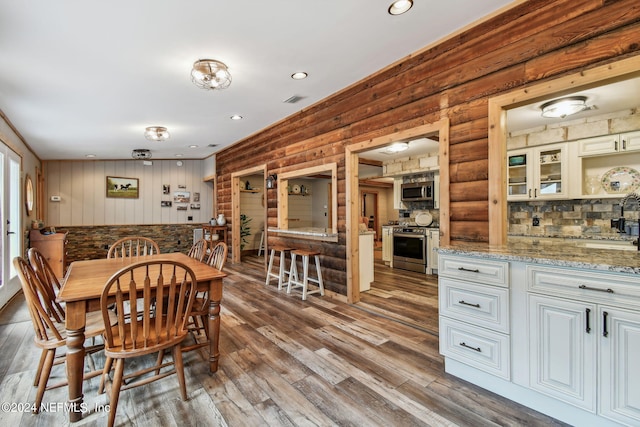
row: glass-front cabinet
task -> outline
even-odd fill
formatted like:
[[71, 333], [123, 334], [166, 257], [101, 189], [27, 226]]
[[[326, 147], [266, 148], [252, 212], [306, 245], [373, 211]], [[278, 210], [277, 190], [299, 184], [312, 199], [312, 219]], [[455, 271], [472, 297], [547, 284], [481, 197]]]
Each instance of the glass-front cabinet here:
[[567, 198], [567, 190], [568, 168], [567, 143], [548, 145], [508, 151], [508, 181], [507, 196], [509, 201], [526, 200], [541, 200]]

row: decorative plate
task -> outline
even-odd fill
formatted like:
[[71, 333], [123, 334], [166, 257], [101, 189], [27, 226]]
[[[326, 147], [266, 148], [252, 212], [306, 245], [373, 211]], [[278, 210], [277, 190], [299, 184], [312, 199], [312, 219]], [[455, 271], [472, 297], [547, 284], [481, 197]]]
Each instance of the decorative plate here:
[[429, 213], [427, 212], [423, 212], [425, 213], [419, 213], [416, 217], [415, 219], [416, 225], [423, 226], [430, 226], [433, 221], [433, 216]]
[[301, 190], [300, 186], [298, 185], [293, 185], [292, 190], [293, 193], [296, 194], [300, 194]]
[[640, 173], [636, 170], [626, 166], [624, 167], [617, 167], [611, 169], [604, 174], [601, 180], [602, 186], [608, 194], [628, 193], [635, 191], [640, 185]]

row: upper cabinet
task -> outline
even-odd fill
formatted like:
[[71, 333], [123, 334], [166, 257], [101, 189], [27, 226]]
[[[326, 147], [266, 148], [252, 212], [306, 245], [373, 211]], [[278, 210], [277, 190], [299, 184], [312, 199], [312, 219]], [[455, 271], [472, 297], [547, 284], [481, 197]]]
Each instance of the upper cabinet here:
[[607, 135], [578, 140], [578, 156], [592, 156], [612, 154], [635, 151], [640, 151], [640, 131], [619, 134]]
[[568, 196], [567, 184], [568, 178], [568, 143], [561, 143], [510, 151], [508, 153], [508, 200], [512, 201], [562, 199]]

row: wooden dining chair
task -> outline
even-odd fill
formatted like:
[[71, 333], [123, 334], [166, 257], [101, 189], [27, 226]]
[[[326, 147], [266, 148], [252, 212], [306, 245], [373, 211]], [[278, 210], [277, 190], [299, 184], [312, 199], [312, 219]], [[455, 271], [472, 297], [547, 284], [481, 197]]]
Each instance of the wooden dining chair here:
[[[57, 350], [66, 346], [65, 310], [51, 298], [51, 291], [47, 289], [48, 285], [42, 283], [31, 265], [23, 257], [15, 257], [13, 263], [19, 277], [34, 329], [35, 334], [34, 341], [35, 345], [42, 350], [35, 377], [34, 384], [37, 388], [36, 399], [33, 412], [39, 412], [45, 391], [64, 386], [69, 383], [66, 379], [56, 384], [48, 385], [52, 367], [65, 361], [65, 354], [56, 355]], [[89, 312], [86, 316], [85, 338], [93, 338], [102, 335], [105, 330], [102, 312]], [[85, 380], [100, 375], [103, 370], [94, 370], [83, 375]], [[102, 344], [85, 349], [87, 356], [104, 348]], [[112, 312], [107, 312], [107, 321], [110, 325], [115, 324], [116, 318]]]
[[188, 252], [188, 256], [189, 256], [202, 262], [207, 254], [208, 244], [207, 240], [203, 239], [199, 239], [199, 240], [195, 242]]
[[109, 249], [107, 256], [107, 258], [125, 258], [137, 256], [141, 256], [159, 254], [160, 252], [158, 244], [150, 238], [138, 236], [128, 236], [120, 239], [113, 243]]
[[28, 251], [28, 257], [29, 263], [40, 281], [45, 287], [46, 290], [49, 294], [50, 301], [55, 305], [58, 312], [64, 312], [63, 305], [56, 301], [57, 295], [62, 286], [60, 281], [53, 270], [53, 269], [43, 254], [36, 248], [30, 248]]
[[[183, 347], [183, 352], [190, 351], [208, 345], [209, 335], [208, 327], [209, 305], [209, 299], [208, 292], [199, 292], [196, 296], [190, 316], [190, 320], [187, 328], [194, 338], [195, 344]], [[226, 243], [222, 242], [218, 242], [212, 250], [207, 263], [218, 270], [222, 271], [226, 262], [228, 251], [228, 247]], [[205, 342], [198, 342], [197, 335], [204, 331], [207, 339]]]
[[[106, 283], [101, 294], [100, 305], [106, 326], [108, 321], [109, 305], [115, 300], [118, 324], [105, 330], [105, 351], [106, 359], [103, 374], [99, 388], [100, 393], [104, 392], [105, 382], [108, 378], [114, 361], [115, 367], [109, 400], [110, 406], [108, 425], [113, 426], [116, 414], [120, 391], [150, 383], [175, 373], [177, 374], [182, 399], [187, 400], [181, 344], [187, 334], [186, 322], [193, 305], [197, 282], [194, 272], [188, 266], [176, 261], [165, 260], [141, 261], [123, 268], [113, 275]], [[124, 362], [128, 359], [149, 355], [154, 353], [159, 353], [155, 363], [150, 367], [140, 369], [135, 372], [124, 375]], [[163, 363], [164, 349], [172, 349], [173, 362]], [[123, 307], [125, 301], [129, 302], [133, 312], [129, 318], [125, 318]], [[156, 309], [152, 309], [152, 302], [156, 300]], [[137, 312], [138, 305], [142, 306], [142, 312]], [[141, 300], [141, 304], [136, 304], [137, 299]], [[163, 369], [172, 365], [170, 370]]]

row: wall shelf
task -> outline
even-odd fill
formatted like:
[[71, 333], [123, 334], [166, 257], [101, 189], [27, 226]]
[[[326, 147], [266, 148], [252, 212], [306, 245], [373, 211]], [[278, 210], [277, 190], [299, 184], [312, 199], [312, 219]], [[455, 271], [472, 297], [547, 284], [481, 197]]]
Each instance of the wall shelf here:
[[252, 189], [248, 190], [244, 189], [241, 189], [240, 192], [243, 193], [257, 193], [261, 192], [261, 189]]

